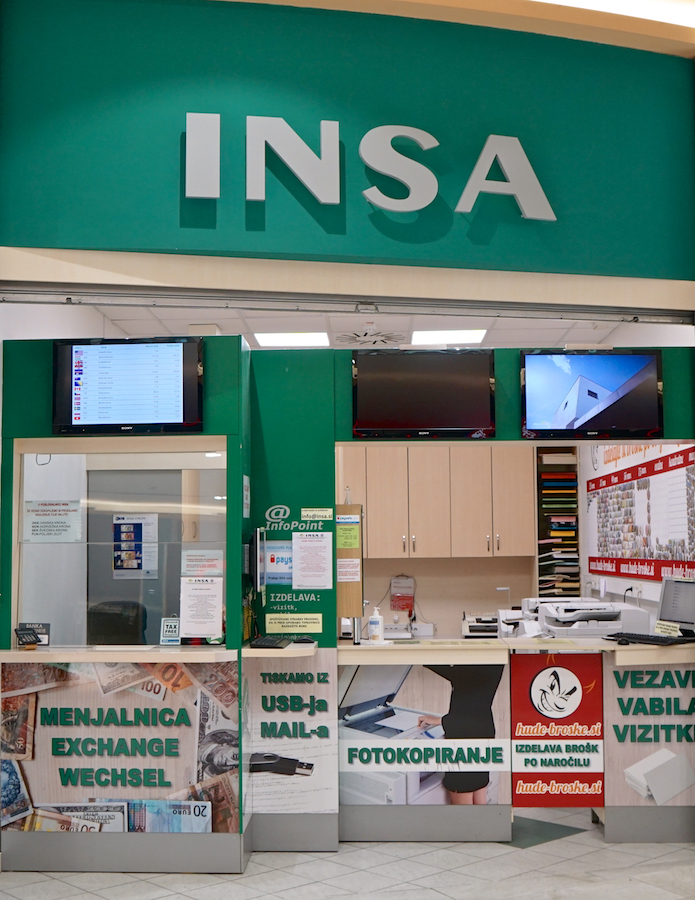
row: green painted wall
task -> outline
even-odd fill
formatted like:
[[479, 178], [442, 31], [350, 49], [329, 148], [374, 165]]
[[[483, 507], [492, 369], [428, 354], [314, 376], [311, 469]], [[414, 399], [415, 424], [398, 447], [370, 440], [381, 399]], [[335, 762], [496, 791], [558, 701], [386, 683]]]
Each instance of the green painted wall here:
[[[308, 351], [261, 351], [252, 353], [251, 410], [253, 456], [251, 490], [253, 523], [258, 526], [266, 525], [266, 511], [277, 504], [290, 508], [285, 522], [301, 521], [301, 508], [334, 508], [335, 473], [334, 354], [332, 350]], [[260, 631], [265, 632], [265, 613], [323, 614], [323, 633], [314, 633], [321, 647], [336, 646], [336, 590], [294, 592], [289, 585], [269, 585], [267, 605], [257, 609]], [[290, 541], [294, 528], [267, 532], [270, 540]], [[322, 530], [334, 533], [334, 521], [326, 521]], [[279, 594], [292, 594], [292, 601], [273, 599]], [[309, 593], [316, 599], [307, 599]]]
[[[0, 12], [0, 245], [121, 250], [350, 261], [686, 279], [695, 279], [695, 145], [693, 71], [691, 60], [580, 41], [423, 20], [277, 6], [183, 0], [4, 0]], [[282, 116], [317, 153], [320, 119], [339, 121], [343, 156], [343, 199], [339, 206], [322, 206], [269, 151], [267, 203], [245, 202], [245, 116]], [[369, 129], [386, 124], [405, 124], [429, 131], [441, 144], [426, 152], [407, 141], [401, 149], [435, 171], [441, 190], [432, 205], [417, 213], [387, 213], [370, 206], [361, 193], [374, 183], [395, 198], [405, 194], [401, 184], [367, 169], [358, 156], [359, 141]], [[468, 216], [452, 212], [488, 134], [518, 136], [556, 213], [557, 223], [523, 220], [512, 197], [483, 195]], [[216, 112], [222, 114], [221, 198], [216, 201], [184, 198], [182, 160], [186, 112]]]

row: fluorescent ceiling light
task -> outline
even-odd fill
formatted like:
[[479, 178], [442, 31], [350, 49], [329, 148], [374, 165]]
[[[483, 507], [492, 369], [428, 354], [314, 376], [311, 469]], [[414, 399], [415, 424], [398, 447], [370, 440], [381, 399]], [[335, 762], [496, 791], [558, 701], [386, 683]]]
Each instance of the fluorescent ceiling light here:
[[206, 452], [205, 455], [206, 458], [210, 458], [221, 457], [223, 453], [219, 452]]
[[472, 330], [459, 330], [415, 331], [413, 333], [411, 343], [414, 345], [431, 345], [442, 344], [449, 345], [476, 344], [482, 341], [486, 333], [486, 329], [474, 329]]
[[328, 334], [324, 332], [316, 333], [255, 333], [254, 336], [259, 346], [268, 348], [277, 347], [283, 348], [298, 347], [329, 347], [330, 345]]

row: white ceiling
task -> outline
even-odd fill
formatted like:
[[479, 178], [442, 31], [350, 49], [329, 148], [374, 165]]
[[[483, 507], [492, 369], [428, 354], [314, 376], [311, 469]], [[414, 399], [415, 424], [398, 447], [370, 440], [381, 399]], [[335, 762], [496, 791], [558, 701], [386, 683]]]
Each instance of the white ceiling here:
[[695, 346], [695, 327], [688, 325], [639, 323], [563, 318], [524, 318], [495, 315], [486, 316], [367, 313], [274, 311], [258, 309], [143, 306], [118, 306], [109, 303], [96, 307], [112, 325], [112, 336], [146, 337], [197, 334], [242, 334], [253, 349], [258, 348], [254, 332], [327, 332], [333, 348], [378, 347], [396, 347], [410, 344], [413, 330], [457, 329], [486, 329], [485, 339], [479, 346], [496, 348], [515, 347], [562, 347], [566, 344], [599, 344], [610, 346]]

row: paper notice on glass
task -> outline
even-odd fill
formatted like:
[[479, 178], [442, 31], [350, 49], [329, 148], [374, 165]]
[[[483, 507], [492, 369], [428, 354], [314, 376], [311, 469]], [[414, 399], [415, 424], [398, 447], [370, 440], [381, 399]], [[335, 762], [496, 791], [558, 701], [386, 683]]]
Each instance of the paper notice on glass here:
[[223, 579], [212, 577], [181, 577], [180, 613], [180, 634], [182, 638], [217, 638], [223, 634]]
[[293, 590], [316, 589], [333, 589], [333, 536], [331, 532], [310, 532], [308, 533], [293, 533], [292, 538], [292, 551], [293, 559], [292, 586]]
[[361, 560], [358, 558], [354, 559], [337, 559], [337, 582], [359, 582], [361, 579]]
[[265, 556], [266, 570], [266, 578], [267, 584], [273, 584], [292, 585], [292, 541], [269, 541], [266, 542], [266, 552]]
[[121, 515], [113, 515], [113, 579], [158, 579], [158, 514]]
[[65, 543], [82, 541], [82, 518], [81, 503], [78, 499], [73, 501], [25, 501], [24, 507], [23, 530], [23, 541], [36, 543], [43, 542], [56, 542]]
[[182, 550], [181, 576], [200, 576], [221, 577], [224, 573], [224, 552], [221, 550]]

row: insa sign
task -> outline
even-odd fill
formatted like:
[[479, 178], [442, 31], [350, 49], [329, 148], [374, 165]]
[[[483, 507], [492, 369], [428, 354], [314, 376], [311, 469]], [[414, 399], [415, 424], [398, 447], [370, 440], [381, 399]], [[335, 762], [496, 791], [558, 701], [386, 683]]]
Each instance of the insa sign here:
[[[266, 198], [266, 146], [270, 148], [322, 205], [337, 205], [341, 203], [340, 129], [338, 121], [324, 120], [320, 121], [320, 155], [316, 154], [282, 117], [246, 116], [246, 200], [264, 202]], [[439, 142], [433, 135], [416, 127], [397, 125], [383, 125], [369, 130], [360, 141], [358, 152], [363, 163], [374, 171], [394, 179], [407, 187], [408, 195], [404, 198], [390, 197], [374, 185], [361, 193], [372, 206], [392, 212], [410, 213], [424, 209], [434, 202], [439, 192], [439, 184], [435, 174], [423, 164], [400, 153], [392, 144], [395, 138], [410, 140], [424, 151], [439, 146]], [[512, 195], [516, 201], [522, 217], [542, 221], [556, 221], [556, 217], [518, 137], [494, 135], [488, 136], [455, 208], [455, 213], [470, 213], [481, 193]], [[186, 113], [185, 197], [190, 198], [218, 199], [220, 195], [220, 113]], [[497, 162], [506, 180], [502, 181], [488, 178], [491, 168]]]

